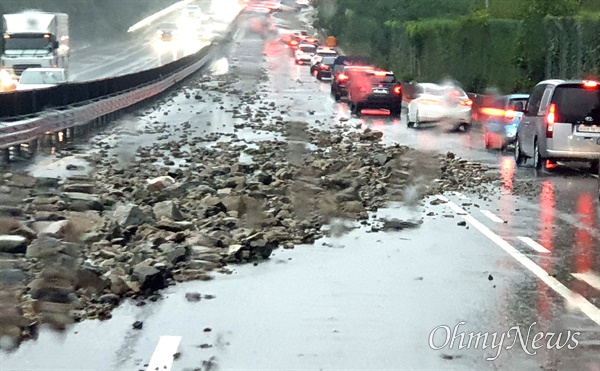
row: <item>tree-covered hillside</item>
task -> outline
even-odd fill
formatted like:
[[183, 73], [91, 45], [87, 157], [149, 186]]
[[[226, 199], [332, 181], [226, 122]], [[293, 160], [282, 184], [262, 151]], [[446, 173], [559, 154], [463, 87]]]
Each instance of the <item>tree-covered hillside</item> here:
[[436, 81], [448, 78], [458, 80], [470, 91], [480, 91], [491, 85], [498, 87], [507, 92], [527, 90], [541, 79], [587, 77], [600, 74], [600, 0], [341, 0], [317, 0], [318, 16], [314, 25], [337, 37], [343, 49], [355, 53], [372, 55], [380, 65], [393, 70], [405, 80]]

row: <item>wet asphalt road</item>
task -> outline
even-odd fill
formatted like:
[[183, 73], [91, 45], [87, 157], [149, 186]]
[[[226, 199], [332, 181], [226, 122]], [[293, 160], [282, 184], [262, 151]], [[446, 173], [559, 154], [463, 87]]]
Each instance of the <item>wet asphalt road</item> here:
[[[232, 267], [232, 275], [217, 275], [214, 281], [188, 283], [167, 289], [164, 299], [140, 308], [127, 303], [115, 311], [113, 319], [105, 322], [89, 321], [76, 325], [62, 336], [43, 330], [38, 341], [26, 343], [12, 354], [0, 354], [0, 370], [76, 369], [81, 370], [146, 370], [153, 354], [172, 353], [160, 339], [167, 335], [181, 354], [171, 367], [175, 370], [205, 369], [202, 363], [213, 359], [219, 370], [315, 370], [341, 369], [364, 370], [600, 370], [600, 290], [594, 280], [600, 271], [597, 180], [582, 167], [562, 167], [540, 174], [529, 168], [516, 169], [510, 154], [485, 151], [481, 133], [445, 133], [434, 129], [412, 130], [402, 120], [370, 115], [352, 119], [344, 103], [335, 103], [329, 95], [329, 86], [310, 77], [307, 67], [294, 65], [287, 50], [278, 42], [266, 42], [247, 29], [242, 29], [222, 59], [216, 58], [211, 73], [234, 72], [242, 78], [236, 88], [261, 92], [267, 101], [275, 101], [286, 110], [285, 119], [305, 121], [325, 128], [346, 117], [351, 119], [343, 125], [360, 125], [383, 131], [385, 140], [444, 153], [448, 151], [499, 168], [505, 183], [491, 198], [468, 193], [444, 195], [452, 202], [433, 206], [428, 199], [414, 210], [399, 205], [376, 213], [380, 216], [425, 218], [420, 229], [393, 233], [369, 233], [365, 226], [339, 238], [325, 238], [314, 245], [275, 251], [271, 259], [256, 266]], [[236, 122], [226, 110], [219, 110], [210, 101], [199, 103], [178, 94], [168, 99], [168, 103], [123, 120], [116, 131], [93, 140], [120, 141], [122, 151], [156, 141], [159, 134], [138, 134], [136, 130], [146, 127], [168, 110], [168, 126], [190, 121], [198, 132], [232, 132]], [[579, 333], [576, 349], [539, 349], [535, 355], [529, 355], [517, 344], [511, 349], [458, 349], [457, 345], [436, 350], [429, 345], [432, 330], [440, 325], [452, 328], [465, 321], [459, 331], [506, 333], [515, 325], [525, 334], [534, 322], [533, 333]], [[34, 173], [42, 174], [56, 162], [51, 156], [41, 158], [29, 168]], [[527, 180], [534, 191], [530, 198], [513, 195], [512, 186]], [[215, 299], [192, 303], [185, 301], [185, 293], [193, 291], [216, 295]], [[294, 16], [282, 15], [281, 26], [299, 28]], [[262, 134], [240, 129], [237, 136], [258, 139]], [[135, 320], [145, 321], [141, 332], [130, 328]], [[269, 71], [268, 81], [259, 77], [263, 67]], [[443, 338], [435, 337], [433, 346], [443, 344]], [[227, 106], [237, 103], [228, 97], [222, 105]], [[456, 223], [466, 219], [467, 228]], [[497, 360], [486, 361], [499, 353]]]
[[[157, 22], [132, 33], [125, 35], [118, 40], [107, 40], [101, 41], [96, 44], [89, 44], [73, 49], [70, 61], [70, 79], [77, 82], [86, 81], [123, 75], [162, 66], [197, 51], [209, 43], [201, 40], [187, 40], [181, 43], [173, 42], [156, 42], [155, 37], [156, 28], [160, 22], [177, 21], [178, 11]], [[211, 0], [201, 0], [197, 2], [205, 13], [209, 10]], [[216, 23], [206, 20], [204, 31], [211, 30]]]

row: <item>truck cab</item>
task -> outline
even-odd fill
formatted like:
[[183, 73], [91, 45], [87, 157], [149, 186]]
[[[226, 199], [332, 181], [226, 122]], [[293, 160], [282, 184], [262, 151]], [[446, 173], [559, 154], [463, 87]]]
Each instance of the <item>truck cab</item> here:
[[4, 14], [3, 19], [3, 36], [0, 40], [1, 44], [0, 68], [11, 68], [18, 77], [26, 68], [68, 68], [69, 48], [68, 15], [59, 13], [46, 13], [34, 11], [28, 11], [23, 13], [13, 14]]

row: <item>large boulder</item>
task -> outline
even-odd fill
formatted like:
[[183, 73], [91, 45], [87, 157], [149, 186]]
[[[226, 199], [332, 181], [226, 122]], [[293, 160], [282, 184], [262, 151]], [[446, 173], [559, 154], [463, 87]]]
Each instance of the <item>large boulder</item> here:
[[55, 238], [45, 237], [40, 237], [27, 247], [26, 254], [26, 258], [50, 258], [59, 254], [64, 254], [74, 258], [79, 257], [83, 248], [81, 245], [74, 243], [63, 242]]
[[77, 272], [77, 280], [76, 289], [81, 289], [85, 290], [90, 293], [99, 294], [103, 292], [106, 287], [110, 286], [108, 280], [102, 275], [100, 271], [90, 267], [80, 267]]
[[85, 211], [89, 210], [104, 211], [104, 206], [98, 196], [90, 194], [78, 192], [64, 192], [62, 195], [63, 199], [67, 202], [67, 209], [74, 211]]
[[47, 225], [39, 231], [39, 236], [46, 236], [56, 238], [63, 238], [67, 232], [70, 226], [69, 220], [61, 220], [63, 221], [52, 222]]
[[166, 218], [175, 221], [180, 221], [184, 219], [183, 215], [177, 206], [174, 201], [164, 201], [158, 203], [154, 205], [153, 210], [154, 215], [157, 220], [159, 220], [162, 218]]
[[135, 204], [118, 205], [113, 214], [114, 220], [122, 227], [137, 226], [148, 223], [153, 223], [154, 219], [143, 211]]
[[7, 253], [25, 253], [27, 248], [28, 239], [25, 237], [17, 235], [0, 235], [0, 252]]
[[154, 267], [147, 265], [143, 262], [134, 266], [133, 273], [134, 278], [136, 278], [140, 285], [140, 289], [143, 291], [149, 291], [153, 292], [167, 287], [166, 277], [164, 273], [160, 270]]

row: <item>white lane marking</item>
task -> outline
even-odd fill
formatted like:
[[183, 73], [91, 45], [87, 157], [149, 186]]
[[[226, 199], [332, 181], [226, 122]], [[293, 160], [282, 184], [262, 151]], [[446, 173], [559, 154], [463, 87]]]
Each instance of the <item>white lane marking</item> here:
[[480, 210], [480, 212], [491, 220], [496, 223], [504, 223], [504, 220], [497, 216], [495, 214], [488, 210]]
[[595, 289], [600, 291], [600, 276], [592, 272], [586, 272], [584, 273], [571, 273], [573, 277], [577, 278], [577, 279], [582, 281], [593, 287]]
[[181, 336], [161, 336], [152, 356], [147, 368], [146, 371], [153, 371], [157, 370], [166, 371], [170, 371], [174, 360], [174, 354], [176, 354], [179, 344], [181, 340]]
[[520, 263], [551, 288], [565, 299], [567, 305], [577, 308], [590, 318], [594, 322], [600, 326], [600, 309], [591, 303], [578, 293], [573, 292], [561, 283], [555, 278], [551, 276], [542, 268], [536, 264], [519, 251], [472, 216], [468, 214], [459, 206], [445, 197], [438, 195], [437, 198], [446, 202], [446, 205], [459, 214], [463, 213], [462, 217], [474, 227], [496, 244]]
[[549, 250], [542, 245], [532, 239], [528, 237], [519, 236], [518, 239], [520, 240], [526, 244], [531, 248], [536, 251], [542, 253], [550, 253], [550, 250]]

